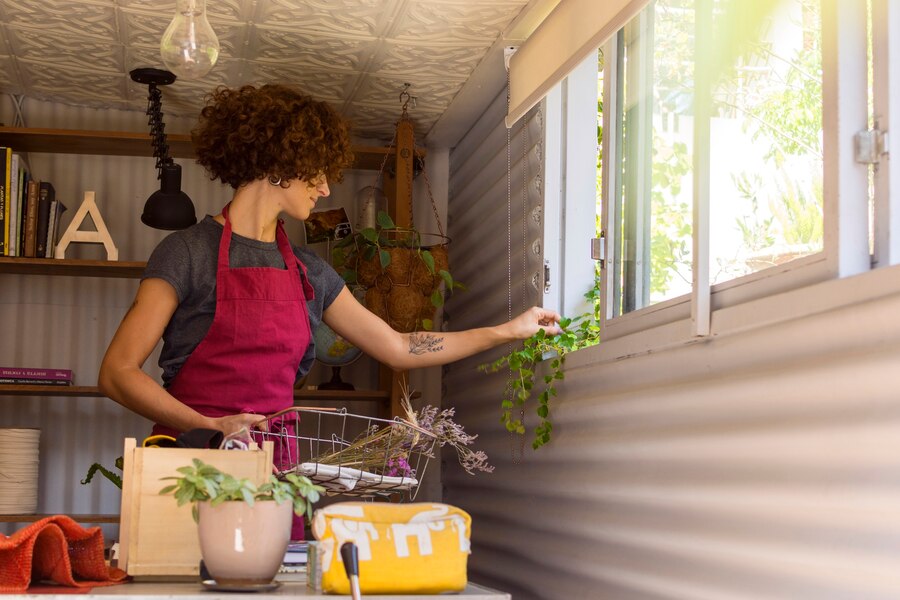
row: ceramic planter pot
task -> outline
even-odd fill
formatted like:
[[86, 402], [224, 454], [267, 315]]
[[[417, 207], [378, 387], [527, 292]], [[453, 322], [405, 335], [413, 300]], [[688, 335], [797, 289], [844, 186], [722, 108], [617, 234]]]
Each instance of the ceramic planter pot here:
[[290, 537], [293, 511], [292, 504], [288, 501], [278, 504], [273, 501], [256, 501], [252, 507], [242, 501], [228, 501], [212, 507], [209, 502], [200, 502], [198, 531], [202, 557], [207, 569], [219, 585], [249, 586], [272, 582], [282, 562]]

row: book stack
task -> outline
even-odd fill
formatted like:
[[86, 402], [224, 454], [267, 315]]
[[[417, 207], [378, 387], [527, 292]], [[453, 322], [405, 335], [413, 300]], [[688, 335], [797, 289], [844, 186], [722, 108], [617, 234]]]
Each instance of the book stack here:
[[282, 565], [279, 571], [281, 573], [289, 573], [306, 572], [306, 568], [308, 556], [308, 543], [305, 541], [291, 541], [288, 545]]
[[12, 148], [0, 146], [0, 256], [39, 258], [53, 258], [60, 228], [59, 221], [67, 207], [57, 199], [52, 183], [33, 178], [24, 157]]
[[7, 385], [34, 385], [57, 386], [69, 386], [73, 385], [73, 374], [71, 370], [63, 369], [30, 368], [8, 367], [0, 367], [0, 384]]

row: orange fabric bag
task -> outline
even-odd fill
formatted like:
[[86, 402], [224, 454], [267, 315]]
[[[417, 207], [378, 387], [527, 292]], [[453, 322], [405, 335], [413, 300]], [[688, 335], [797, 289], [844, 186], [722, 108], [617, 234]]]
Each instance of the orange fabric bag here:
[[58, 584], [75, 587], [89, 587], [111, 585], [124, 582], [126, 575], [123, 570], [106, 565], [104, 558], [103, 534], [99, 527], [83, 528], [68, 516], [58, 515], [39, 520], [8, 536], [0, 534], [0, 593], [25, 592], [32, 582], [52, 581]]

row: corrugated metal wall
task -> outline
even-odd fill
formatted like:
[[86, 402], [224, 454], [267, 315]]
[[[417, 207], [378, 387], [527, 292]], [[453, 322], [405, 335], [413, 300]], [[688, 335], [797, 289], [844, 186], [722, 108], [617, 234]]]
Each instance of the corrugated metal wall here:
[[[550, 416], [555, 426], [552, 443], [516, 462], [516, 447], [499, 423], [504, 377], [479, 373], [475, 366], [501, 354], [503, 349], [452, 365], [445, 370], [446, 406], [453, 406], [497, 468], [494, 474], [471, 477], [455, 467], [444, 470], [445, 500], [468, 510], [474, 518], [470, 578], [512, 593], [515, 600], [540, 599], [900, 598], [900, 453], [900, 406], [898, 402], [900, 347], [900, 272], [894, 268], [796, 291], [740, 308], [741, 318], [723, 312], [713, 318], [714, 338], [662, 351], [635, 352], [628, 340], [618, 340], [571, 355]], [[483, 158], [484, 172], [474, 171], [466, 147], [502, 154], [496, 131], [501, 127], [502, 107], [494, 106], [451, 156], [451, 223], [491, 232], [457, 238], [453, 256], [473, 290], [455, 297], [448, 308], [454, 329], [501, 320], [506, 311], [504, 194], [490, 194], [501, 178], [492, 161]], [[473, 180], [485, 186], [482, 195], [464, 192]], [[687, 335], [688, 323], [674, 324]]]
[[[76, 385], [95, 385], [101, 357], [133, 298], [139, 281], [97, 278], [2, 275], [0, 279], [0, 306], [5, 316], [0, 345], [0, 366], [69, 368], [74, 371]], [[109, 482], [99, 478], [87, 486], [79, 484], [93, 461], [111, 468], [126, 437], [144, 438], [151, 424], [106, 398], [84, 398], [0, 396], [0, 427], [41, 427], [38, 513], [119, 514], [120, 492]], [[61, 225], [67, 227], [87, 190], [95, 191], [97, 205], [119, 251], [120, 261], [144, 260], [167, 232], [147, 228], [139, 220], [146, 197], [159, 187], [152, 158], [31, 153], [29, 160], [34, 175], [53, 181], [58, 196], [68, 207]], [[24, 100], [25, 126], [124, 131], [143, 131], [147, 118], [142, 112], [104, 111]], [[231, 190], [208, 180], [204, 172], [189, 159], [176, 159], [183, 168], [183, 189], [192, 197], [198, 216], [216, 213], [231, 196]], [[376, 173], [369, 171], [347, 171], [343, 184], [331, 186], [332, 196], [318, 208], [346, 207], [354, 223], [357, 190], [376, 183]], [[434, 151], [429, 157], [429, 175], [442, 219], [446, 219], [446, 185], [449, 160], [446, 152]], [[378, 367], [374, 361], [365, 357], [343, 370], [343, 378], [363, 389], [377, 388]], [[440, 393], [440, 369], [427, 369], [414, 375], [412, 387], [424, 393], [423, 402], [438, 404]], [[417, 221], [423, 220], [423, 228], [433, 229], [431, 206], [425, 200], [424, 181], [416, 181]], [[106, 255], [100, 245], [71, 245], [66, 258], [104, 259]], [[423, 498], [440, 498], [440, 464], [430, 467]], [[193, 122], [166, 118], [167, 132], [187, 134]], [[316, 364], [307, 381], [314, 384], [330, 380], [330, 369]], [[9, 98], [0, 99], [0, 120], [11, 125], [15, 118]], [[158, 378], [158, 348], [146, 362], [145, 371]], [[288, 221], [287, 230], [293, 241], [304, 241], [301, 225]], [[349, 402], [350, 412], [374, 414], [374, 405]], [[106, 539], [117, 539], [117, 526], [105, 525]], [[0, 523], [0, 532], [9, 533], [21, 525]]]

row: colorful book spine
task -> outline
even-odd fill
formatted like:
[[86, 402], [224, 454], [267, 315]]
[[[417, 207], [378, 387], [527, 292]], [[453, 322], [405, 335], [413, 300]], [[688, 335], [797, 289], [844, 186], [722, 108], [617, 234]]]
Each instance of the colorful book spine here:
[[54, 380], [73, 381], [73, 372], [68, 369], [54, 369], [38, 368], [16, 367], [0, 367], [0, 378], [15, 378], [45, 380]]
[[40, 182], [35, 179], [31, 179], [28, 184], [27, 197], [27, 212], [25, 234], [25, 247], [24, 256], [34, 258], [36, 250], [37, 222], [37, 217]]
[[7, 147], [0, 147], [0, 256], [8, 256], [7, 246], [9, 237], [9, 229], [8, 225], [9, 215], [9, 174], [11, 159], [11, 148]]
[[35, 257], [39, 258], [43, 258], [47, 257], [47, 248], [50, 216], [52, 203], [55, 198], [55, 190], [52, 184], [47, 181], [41, 181], [39, 191], [36, 233], [36, 244]]
[[60, 379], [43, 379], [21, 378], [6, 378], [0, 377], [0, 385], [33, 385], [56, 386], [71, 386], [73, 382]]
[[8, 256], [12, 257], [17, 256], [18, 246], [17, 242], [18, 228], [18, 218], [20, 191], [19, 187], [21, 180], [20, 174], [21, 170], [20, 159], [20, 153], [13, 152], [11, 159], [10, 192], [8, 196], [8, 203], [10, 207], [10, 217], [7, 223], [7, 227], [9, 231], [9, 240], [6, 246]]
[[29, 170], [26, 168], [22, 185], [22, 189], [20, 201], [20, 211], [18, 234], [18, 242], [19, 246], [17, 256], [25, 257], [27, 215], [28, 195], [29, 182], [32, 178]]

